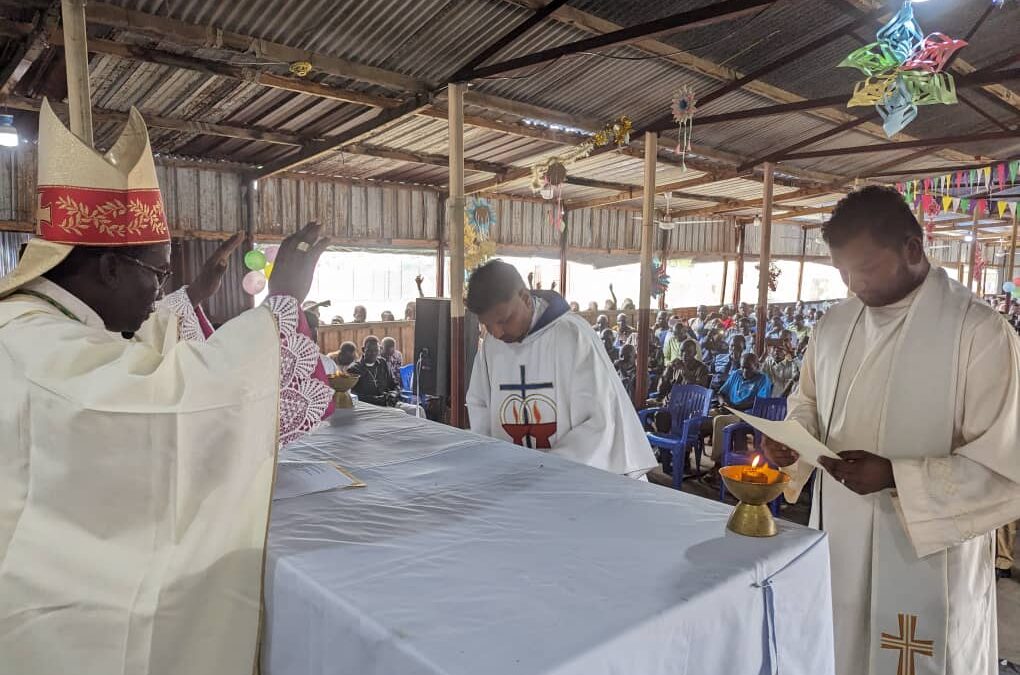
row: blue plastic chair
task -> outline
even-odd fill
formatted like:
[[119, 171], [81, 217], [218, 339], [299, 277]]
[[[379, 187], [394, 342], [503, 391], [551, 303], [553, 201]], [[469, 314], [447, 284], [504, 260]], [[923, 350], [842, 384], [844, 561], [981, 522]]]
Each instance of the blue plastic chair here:
[[415, 365], [412, 363], [400, 367], [401, 390], [401, 401], [415, 405], [419, 405], [419, 399], [414, 393], [413, 385], [414, 383], [414, 375]]
[[[643, 409], [638, 414], [643, 427], [648, 428], [648, 419], [664, 409], [669, 412], [671, 419], [671, 431], [667, 434], [647, 432], [647, 438], [653, 447], [665, 452], [672, 470], [673, 487], [679, 490], [684, 476], [687, 451], [692, 447], [695, 452], [696, 469], [700, 471], [701, 458], [704, 451], [704, 445], [700, 430], [702, 422], [707, 416], [712, 400], [712, 390], [696, 385], [676, 385], [671, 390], [667, 406]], [[662, 461], [665, 467], [668, 461]]]
[[[742, 438], [752, 432], [754, 436], [754, 447], [757, 449], [761, 447], [762, 438], [761, 433], [756, 431], [750, 425], [741, 422], [725, 426], [722, 437], [723, 451], [721, 466], [748, 464], [752, 461], [747, 453], [733, 450], [733, 440], [736, 436]], [[787, 398], [758, 398], [754, 403], [749, 413], [753, 416], [775, 421], [784, 420], [787, 412]], [[720, 501], [724, 498], [727, 493], [724, 481], [720, 481]], [[777, 513], [779, 497], [770, 504], [773, 514]]]

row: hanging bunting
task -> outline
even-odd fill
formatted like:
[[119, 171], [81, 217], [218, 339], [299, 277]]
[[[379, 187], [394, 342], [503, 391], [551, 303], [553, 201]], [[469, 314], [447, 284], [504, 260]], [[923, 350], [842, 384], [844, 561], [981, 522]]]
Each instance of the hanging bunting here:
[[983, 168], [982, 173], [983, 171], [983, 176], [984, 184], [986, 188], [990, 188], [990, 182], [992, 171], [990, 166]]
[[953, 197], [952, 200], [952, 210], [955, 212], [961, 212], [961, 198]]
[[999, 218], [1003, 218], [1004, 214], [1008, 207], [1008, 202], [1002, 201], [1001, 200], [997, 202], [997, 207]]
[[975, 203], [975, 216], [979, 217], [987, 213], [987, 199], [978, 199]]
[[681, 156], [681, 167], [686, 170], [685, 156], [691, 150], [691, 137], [694, 117], [697, 111], [696, 106], [697, 101], [693, 86], [686, 84], [680, 87], [675, 91], [671, 101], [671, 110], [673, 119], [678, 125], [678, 143], [674, 151]]
[[953, 200], [951, 196], [946, 195], [942, 197], [941, 203], [943, 211], [949, 211], [952, 205]]
[[996, 168], [996, 175], [999, 185], [999, 190], [1004, 190], [1006, 187], [1006, 165], [1003, 163], [999, 163]]
[[1009, 170], [1010, 182], [1012, 183], [1016, 181], [1017, 174], [1020, 173], [1020, 160], [1015, 160], [1009, 163]]
[[955, 80], [944, 68], [955, 52], [967, 45], [967, 41], [951, 38], [939, 32], [924, 36], [914, 17], [911, 0], [906, 0], [893, 19], [876, 33], [877, 41], [854, 50], [838, 66], [859, 69], [866, 78], [856, 83], [847, 107], [874, 105], [883, 119], [883, 128], [887, 136], [891, 138], [914, 120], [921, 105], [944, 104], [948, 105], [957, 103]]
[[965, 198], [960, 198], [960, 208], [961, 212], [966, 213], [970, 213], [970, 200]]

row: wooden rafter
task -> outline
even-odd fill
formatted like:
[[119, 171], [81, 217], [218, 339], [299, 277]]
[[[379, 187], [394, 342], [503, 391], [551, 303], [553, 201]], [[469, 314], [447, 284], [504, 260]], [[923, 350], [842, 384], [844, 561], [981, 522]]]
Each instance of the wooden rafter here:
[[[706, 115], [698, 118], [697, 125], [713, 124], [765, 117], [825, 108], [845, 107], [848, 97], [844, 94], [834, 96], [811, 99], [771, 106], [765, 106], [740, 110], [713, 115]], [[995, 71], [983, 70], [960, 76], [956, 81], [957, 89], [983, 86], [990, 82], [1003, 82], [1020, 79], [1020, 68]]]
[[723, 0], [708, 6], [675, 14], [662, 18], [583, 39], [498, 63], [473, 69], [464, 75], [464, 79], [475, 79], [493, 76], [549, 62], [570, 55], [662, 36], [669, 34], [731, 20], [774, 4], [778, 0]]
[[794, 160], [820, 158], [858, 154], [895, 151], [920, 148], [939, 148], [952, 145], [959, 145], [976, 143], [1020, 137], [1020, 130], [1011, 130], [977, 134], [961, 135], [911, 141], [882, 143], [857, 146], [786, 154], [786, 160]]
[[[682, 211], [675, 213], [677, 217], [686, 217], [716, 214], [762, 206], [763, 198], [753, 198], [755, 199], [738, 200], [726, 205]], [[829, 194], [835, 194], [840, 192], [840, 186], [821, 186], [817, 187], [807, 188], [773, 196], [772, 202], [782, 202]]]
[[39, 13], [36, 18], [33, 29], [21, 42], [9, 61], [0, 70], [0, 97], [9, 95], [24, 75], [46, 49], [46, 34], [48, 30], [57, 24], [57, 5], [53, 4], [46, 13]]

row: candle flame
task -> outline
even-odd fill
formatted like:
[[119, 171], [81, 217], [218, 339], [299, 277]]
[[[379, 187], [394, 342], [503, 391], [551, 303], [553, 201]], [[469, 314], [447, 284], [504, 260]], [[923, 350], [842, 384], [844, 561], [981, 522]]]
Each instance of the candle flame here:
[[760, 461], [760, 455], [755, 455], [751, 465], [752, 468], [757, 468], [758, 465]]

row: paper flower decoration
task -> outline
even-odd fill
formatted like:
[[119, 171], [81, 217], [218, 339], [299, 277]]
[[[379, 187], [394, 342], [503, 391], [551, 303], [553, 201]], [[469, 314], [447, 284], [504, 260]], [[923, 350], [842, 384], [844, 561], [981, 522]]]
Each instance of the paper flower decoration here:
[[651, 296], [657, 298], [668, 290], [670, 282], [670, 278], [666, 271], [666, 269], [657, 258], [653, 258], [651, 265], [652, 281]]
[[495, 217], [492, 203], [487, 199], [481, 197], [473, 196], [468, 204], [467, 213], [469, 224], [483, 237], [488, 237], [491, 225], [495, 222]]
[[690, 141], [694, 116], [697, 112], [696, 105], [697, 101], [693, 87], [689, 85], [683, 85], [674, 92], [671, 103], [671, 110], [674, 121], [679, 125], [678, 132], [678, 143], [675, 149], [676, 154], [681, 154], [682, 167], [686, 169], [685, 159], [686, 153], [690, 151]]
[[963, 40], [953, 39], [942, 33], [932, 33], [925, 38], [914, 17], [911, 0], [906, 0], [893, 19], [876, 33], [877, 41], [851, 52], [838, 66], [859, 69], [867, 77], [855, 85], [848, 107], [874, 105], [883, 119], [883, 130], [891, 139], [917, 117], [919, 105], [953, 104], [957, 102], [955, 84], [952, 75], [943, 71], [952, 55], [968, 43]]

